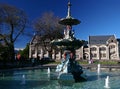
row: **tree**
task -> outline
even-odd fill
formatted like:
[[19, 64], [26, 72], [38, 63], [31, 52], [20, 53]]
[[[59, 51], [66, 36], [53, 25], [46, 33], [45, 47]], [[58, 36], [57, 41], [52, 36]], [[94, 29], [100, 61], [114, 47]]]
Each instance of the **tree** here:
[[23, 58], [28, 59], [29, 57], [29, 45], [27, 44], [24, 50], [21, 50], [20, 53]]
[[58, 39], [63, 37], [63, 34], [64, 26], [59, 24], [59, 22], [58, 24], [59, 18], [55, 16], [54, 15], [52, 12], [49, 12], [45, 13], [40, 17], [36, 19], [33, 23], [33, 27], [37, 33], [37, 35], [38, 33], [40, 37], [38, 38], [40, 39], [36, 39], [40, 41], [38, 42], [41, 42], [43, 48], [49, 52], [49, 57], [53, 56], [52, 55], [52, 50], [54, 46], [50, 44], [51, 41], [55, 39]]
[[12, 61], [15, 57], [14, 48], [14, 44], [17, 39], [23, 32], [26, 26], [27, 21], [27, 17], [24, 11], [17, 8], [13, 6], [6, 4], [0, 4], [0, 38], [4, 40], [4, 42], [9, 49], [8, 48], [9, 53], [9, 57]]

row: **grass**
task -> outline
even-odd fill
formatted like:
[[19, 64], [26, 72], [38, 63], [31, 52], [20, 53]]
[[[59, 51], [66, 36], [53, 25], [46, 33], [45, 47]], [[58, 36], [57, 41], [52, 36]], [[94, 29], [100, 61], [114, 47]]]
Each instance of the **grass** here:
[[[119, 61], [111, 60], [97, 60], [93, 61], [93, 64], [97, 64], [110, 65], [116, 65], [120, 64], [120, 62]], [[88, 61], [84, 60], [86, 61], [79, 61], [80, 64], [88, 64]]]
[[[94, 64], [98, 64], [109, 65], [120, 65], [120, 62], [119, 61], [111, 60], [96, 60], [92, 63]], [[80, 64], [88, 64], [88, 61], [86, 60], [78, 60], [77, 62]], [[62, 62], [58, 61], [56, 62], [52, 62], [48, 64], [60, 64]]]

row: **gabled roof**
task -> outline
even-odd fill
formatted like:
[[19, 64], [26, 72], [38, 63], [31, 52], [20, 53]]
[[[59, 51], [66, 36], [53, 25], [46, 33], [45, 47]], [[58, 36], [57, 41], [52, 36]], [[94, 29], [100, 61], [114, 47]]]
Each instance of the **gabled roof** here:
[[41, 36], [35, 34], [34, 35], [31, 40], [30, 43], [37, 43], [37, 38]]
[[114, 35], [101, 35], [99, 36], [89, 36], [89, 44], [106, 44], [107, 41], [112, 37], [116, 38], [115, 37]]
[[[41, 43], [40, 39], [41, 40], [42, 39], [40, 35], [39, 34], [35, 34], [32, 38], [30, 42], [31, 44], [34, 43], [32, 44], [37, 43]], [[50, 43], [50, 39], [45, 39], [44, 42], [48, 43], [49, 41]]]

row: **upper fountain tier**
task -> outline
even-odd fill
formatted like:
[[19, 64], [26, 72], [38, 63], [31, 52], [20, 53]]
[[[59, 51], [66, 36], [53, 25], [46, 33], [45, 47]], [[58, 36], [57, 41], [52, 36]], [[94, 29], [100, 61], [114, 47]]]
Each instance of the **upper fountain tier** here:
[[72, 29], [72, 25], [76, 25], [80, 23], [81, 22], [77, 19], [74, 19], [71, 15], [71, 9], [70, 11], [71, 4], [69, 0], [68, 5], [68, 13], [66, 17], [66, 18], [61, 19], [59, 22], [59, 24], [66, 25], [66, 29], [64, 31], [64, 35], [63, 39], [57, 39], [56, 41], [56, 39], [51, 42], [52, 44], [56, 45], [61, 48], [61, 47], [65, 49], [75, 49], [79, 48], [83, 45], [83, 41], [78, 40], [74, 37], [74, 33], [75, 33]]
[[69, 0], [68, 5], [68, 12], [66, 18], [62, 18], [59, 22], [59, 24], [66, 25], [71, 25], [69, 26], [80, 24], [80, 21], [78, 19], [74, 19], [71, 15], [71, 4]]

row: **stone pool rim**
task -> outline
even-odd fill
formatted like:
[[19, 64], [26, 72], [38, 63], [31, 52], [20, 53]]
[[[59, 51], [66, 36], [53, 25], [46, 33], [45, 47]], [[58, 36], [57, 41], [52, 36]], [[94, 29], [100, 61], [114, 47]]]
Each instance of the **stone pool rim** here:
[[[15, 68], [5, 69], [1, 69], [0, 72], [5, 71], [9, 71], [20, 70], [24, 70], [37, 69], [47, 69], [49, 67], [51, 69], [56, 69], [57, 64], [47, 64], [43, 65], [38, 65], [33, 67], [29, 67]], [[105, 69], [114, 70], [120, 70], [120, 65], [105, 65], [101, 64], [101, 69]], [[98, 64], [82, 64], [81, 66], [85, 69], [96, 69]]]

